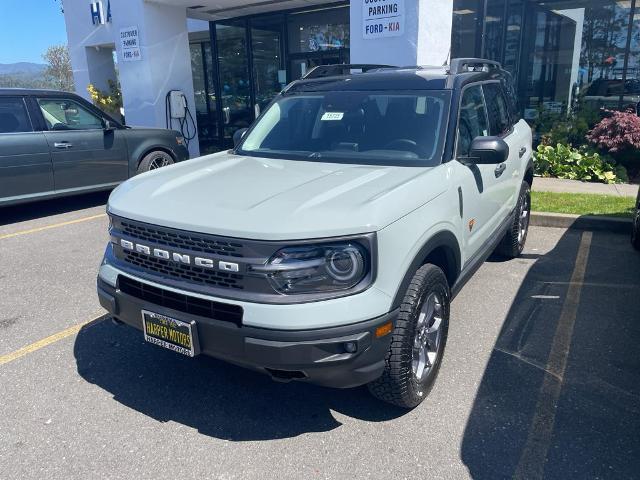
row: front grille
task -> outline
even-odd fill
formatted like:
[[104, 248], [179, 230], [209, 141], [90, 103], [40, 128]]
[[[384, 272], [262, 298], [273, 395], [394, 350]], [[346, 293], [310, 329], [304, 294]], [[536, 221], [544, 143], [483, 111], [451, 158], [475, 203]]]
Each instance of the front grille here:
[[152, 286], [146, 284], [121, 275], [118, 279], [118, 287], [123, 293], [145, 301], [181, 312], [217, 320], [234, 323], [239, 326], [242, 324], [243, 310], [240, 306], [212, 301], [177, 293]]
[[124, 220], [120, 220], [117, 225], [121, 231], [127, 235], [139, 240], [168, 246], [183, 250], [188, 250], [216, 255], [240, 258], [244, 256], [242, 252], [243, 245], [235, 241], [209, 238], [201, 235], [145, 224], [143, 225]]
[[242, 282], [243, 276], [239, 274], [219, 271], [171, 262], [166, 260], [141, 254], [133, 251], [126, 250], [122, 250], [123, 260], [142, 269], [158, 273], [172, 278], [185, 280], [193, 283], [215, 287], [238, 289], [240, 290], [244, 288]]

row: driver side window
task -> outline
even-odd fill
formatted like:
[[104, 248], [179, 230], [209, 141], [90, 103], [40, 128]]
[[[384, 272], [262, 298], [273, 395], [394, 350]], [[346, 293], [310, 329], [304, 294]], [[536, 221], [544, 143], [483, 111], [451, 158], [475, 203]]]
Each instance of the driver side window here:
[[469, 155], [471, 146], [473, 139], [479, 136], [489, 136], [489, 131], [485, 106], [481, 88], [478, 84], [467, 88], [463, 93], [461, 102], [457, 136], [457, 157], [464, 157]]
[[37, 100], [49, 130], [74, 130], [103, 129], [102, 119], [97, 116], [81, 105], [73, 100], [57, 98], [41, 99]]

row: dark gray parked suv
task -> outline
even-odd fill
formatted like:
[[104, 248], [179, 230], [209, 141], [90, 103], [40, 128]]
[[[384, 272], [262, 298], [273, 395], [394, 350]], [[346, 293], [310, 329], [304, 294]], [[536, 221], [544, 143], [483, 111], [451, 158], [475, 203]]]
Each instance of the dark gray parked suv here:
[[44, 90], [0, 89], [0, 206], [77, 193], [109, 189], [138, 173], [188, 159], [188, 153], [181, 133], [172, 130], [126, 127], [79, 96], [70, 93]]

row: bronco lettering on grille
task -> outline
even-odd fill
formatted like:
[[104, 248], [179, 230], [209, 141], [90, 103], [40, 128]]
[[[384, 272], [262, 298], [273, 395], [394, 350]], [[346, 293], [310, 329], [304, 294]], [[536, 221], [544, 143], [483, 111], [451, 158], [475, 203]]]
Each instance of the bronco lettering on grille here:
[[132, 242], [124, 239], [120, 239], [120, 243], [121, 247], [127, 250], [158, 258], [164, 260], [187, 265], [194, 265], [201, 268], [214, 269], [217, 267], [218, 270], [237, 272], [239, 271], [239, 265], [235, 263], [219, 261], [217, 262], [213, 259], [195, 256], [157, 248], [153, 248], [146, 245]]

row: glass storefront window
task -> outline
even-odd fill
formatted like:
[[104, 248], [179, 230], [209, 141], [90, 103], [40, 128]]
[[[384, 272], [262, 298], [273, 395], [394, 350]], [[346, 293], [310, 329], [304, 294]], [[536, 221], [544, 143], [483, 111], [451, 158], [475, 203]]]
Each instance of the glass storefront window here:
[[475, 57], [479, 56], [480, 51], [482, 27], [482, 18], [484, 10], [483, 0], [454, 0], [453, 4], [452, 37], [451, 54], [452, 58], [471, 57]]
[[288, 16], [289, 53], [314, 52], [349, 48], [349, 36], [350, 32], [349, 15], [349, 5], [331, 8], [308, 12], [293, 13]]
[[504, 68], [512, 73], [516, 82], [521, 113], [533, 126], [539, 139], [557, 124], [581, 125], [582, 133], [577, 132], [575, 137], [584, 143], [584, 132], [603, 116], [601, 108], [640, 110], [640, 1], [633, 13], [631, 0], [564, 0], [560, 1], [536, 0], [453, 0], [452, 57], [480, 56], [502, 62]]

